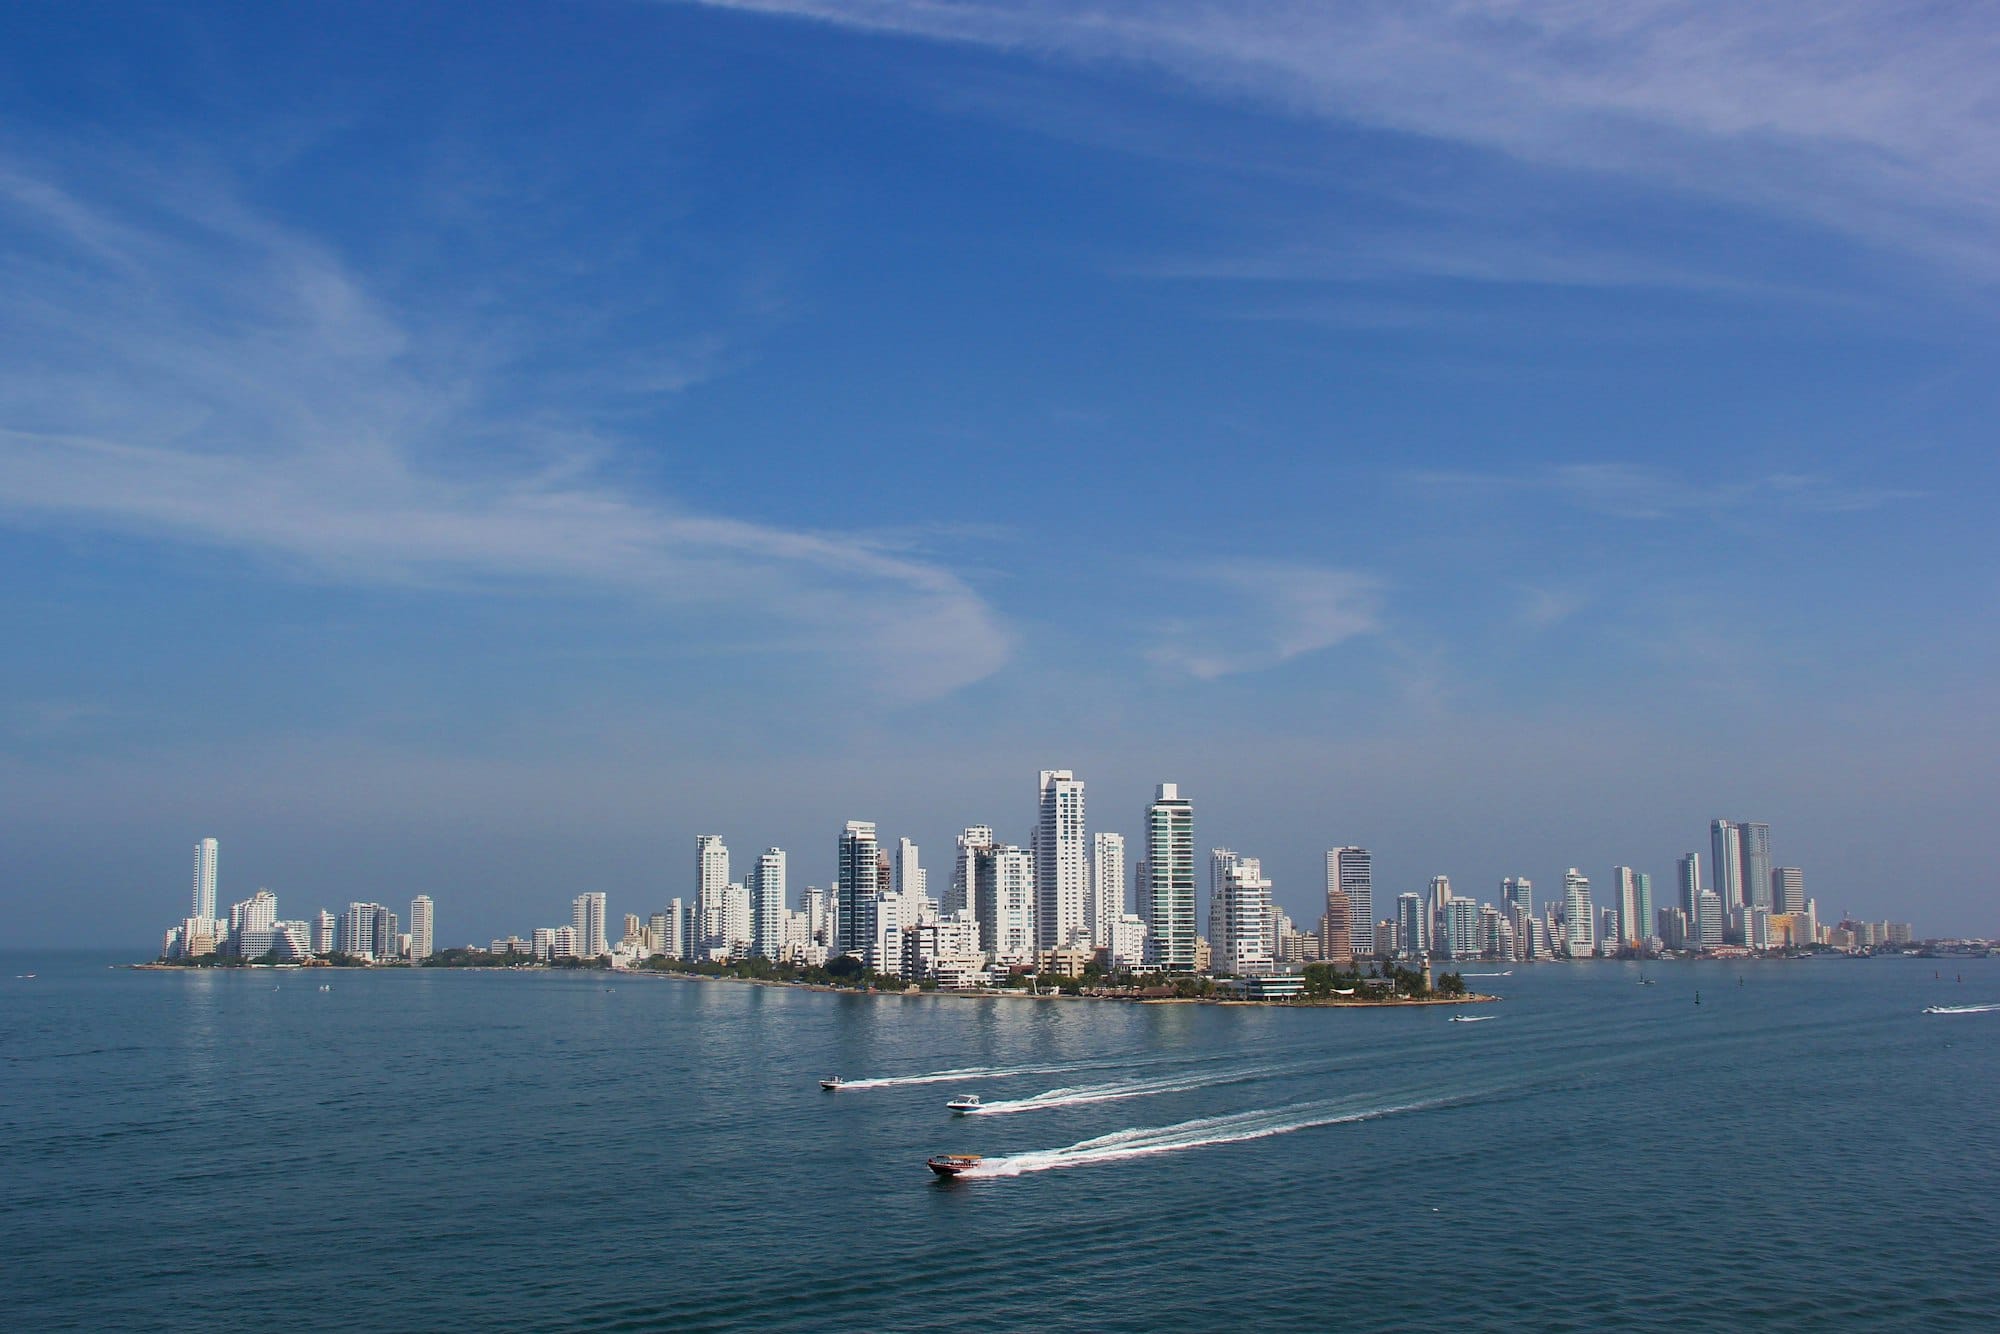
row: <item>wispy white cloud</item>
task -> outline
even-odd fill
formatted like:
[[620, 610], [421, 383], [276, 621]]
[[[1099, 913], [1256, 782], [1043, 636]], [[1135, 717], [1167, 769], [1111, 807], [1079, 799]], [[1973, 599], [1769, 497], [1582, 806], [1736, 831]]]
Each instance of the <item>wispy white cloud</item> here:
[[[146, 205], [100, 202], [16, 167], [0, 170], [0, 271], [10, 295], [0, 320], [0, 513], [17, 522], [79, 525], [271, 557], [320, 578], [478, 588], [526, 587], [621, 592], [665, 613], [688, 609], [826, 663], [844, 663], [894, 694], [940, 695], [993, 672], [1011, 653], [1011, 633], [962, 577], [907, 548], [858, 534], [804, 530], [701, 509], [621, 478], [626, 443], [560, 409], [521, 408], [522, 392], [506, 385], [518, 353], [433, 310], [419, 317], [382, 297], [326, 247], [262, 219], [213, 186], [151, 192]], [[677, 389], [696, 371], [667, 369], [655, 389]], [[696, 364], [722, 355], [699, 339], [688, 344]]]
[[1357, 573], [1297, 563], [1265, 561], [1230, 561], [1199, 571], [1194, 578], [1214, 596], [1207, 613], [1158, 626], [1148, 658], [1159, 666], [1203, 681], [1267, 669], [1378, 630], [1381, 587], [1375, 579]]
[[711, 0], [733, 8], [785, 14], [858, 28], [996, 47], [1065, 62], [1151, 66], [1210, 94], [1484, 147], [1537, 164], [1617, 173], [1792, 214], [1990, 275], [2000, 273], [2000, 102], [1991, 96], [1992, 70], [2000, 65], [2000, 26], [1982, 6], [1840, 0], [1809, 6], [1722, 6], [1675, 0], [1602, 5], [1563, 0], [1440, 0], [1330, 5], [1301, 0], [1228, 7], [1199, 0], [1122, 0], [1084, 5], [1042, 0]]
[[1537, 493], [1551, 495], [1583, 509], [1619, 519], [1652, 520], [1691, 515], [1716, 516], [1759, 507], [1778, 512], [1827, 513], [1859, 512], [1923, 497], [1922, 491], [1900, 488], [1850, 486], [1807, 474], [1773, 473], [1760, 476], [1728, 476], [1703, 485], [1657, 468], [1625, 462], [1589, 462], [1557, 465], [1513, 473], [1432, 470], [1405, 474], [1406, 483], [1427, 491], [1467, 499], [1488, 499]]

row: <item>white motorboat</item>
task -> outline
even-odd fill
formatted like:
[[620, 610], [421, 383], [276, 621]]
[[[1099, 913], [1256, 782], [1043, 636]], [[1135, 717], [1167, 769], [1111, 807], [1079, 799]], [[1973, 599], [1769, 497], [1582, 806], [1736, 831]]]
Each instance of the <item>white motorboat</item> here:
[[842, 1078], [836, 1074], [819, 1080], [822, 1090], [831, 1091], [839, 1090], [843, 1083]]
[[1454, 1023], [1474, 1023], [1488, 1021], [1496, 1016], [1486, 1015], [1470, 1016], [1460, 1015], [1450, 1017], [1449, 1022]]
[[980, 1096], [975, 1094], [958, 1096], [946, 1104], [948, 1110], [957, 1113], [969, 1113], [979, 1110], [982, 1104]]

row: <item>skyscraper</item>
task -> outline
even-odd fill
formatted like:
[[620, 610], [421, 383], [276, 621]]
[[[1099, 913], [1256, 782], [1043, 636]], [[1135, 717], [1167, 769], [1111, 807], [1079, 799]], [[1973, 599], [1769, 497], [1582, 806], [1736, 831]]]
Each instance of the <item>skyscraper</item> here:
[[1617, 896], [1616, 906], [1618, 940], [1623, 949], [1643, 950], [1654, 929], [1651, 885], [1649, 876], [1622, 865], [1613, 869]]
[[1770, 826], [1760, 822], [1743, 822], [1738, 825], [1741, 862], [1741, 883], [1747, 904], [1770, 911], [1772, 904]]
[[1085, 833], [1084, 785], [1070, 770], [1049, 770], [1040, 772], [1035, 856], [1037, 884], [1037, 946], [1044, 949], [1074, 944], [1090, 935], [1086, 906], [1091, 881]]
[[380, 904], [351, 902], [340, 918], [336, 938], [336, 951], [358, 957], [374, 957], [376, 947], [378, 915], [384, 910]]
[[772, 847], [762, 854], [752, 872], [749, 888], [751, 921], [751, 954], [765, 958], [778, 958], [783, 951], [785, 932], [787, 857], [783, 849]]
[[904, 837], [898, 840], [895, 868], [895, 887], [908, 904], [914, 904], [927, 897], [927, 873], [921, 864], [920, 849], [911, 839]]
[[1262, 876], [1260, 860], [1218, 850], [1215, 855], [1218, 878], [1211, 915], [1211, 945], [1215, 971], [1241, 976], [1263, 976], [1272, 973], [1274, 962], [1270, 946], [1271, 882]]
[[1427, 914], [1427, 939], [1432, 950], [1441, 950], [1445, 926], [1446, 906], [1452, 901], [1453, 896], [1448, 876], [1440, 875], [1431, 878], [1426, 906]]
[[1502, 898], [1515, 932], [1517, 954], [1522, 958], [1535, 958], [1534, 941], [1533, 883], [1528, 877], [1504, 877], [1501, 883]]
[[219, 848], [218, 839], [209, 836], [195, 844], [191, 916], [202, 923], [208, 923], [216, 919], [217, 865]]
[[720, 835], [704, 834], [697, 837], [697, 884], [693, 902], [698, 928], [698, 938], [690, 942], [691, 950], [723, 940], [726, 934], [727, 888], [730, 882], [730, 852]]
[[413, 963], [427, 959], [434, 951], [434, 904], [430, 896], [420, 894], [413, 899], [410, 905], [409, 921], [410, 927], [410, 958]]
[[1177, 783], [1161, 783], [1146, 814], [1146, 875], [1140, 893], [1147, 906], [1148, 949], [1151, 960], [1165, 971], [1187, 973], [1195, 970], [1196, 938], [1194, 844], [1191, 801], [1180, 796]]
[[1718, 894], [1726, 914], [1745, 904], [1741, 853], [1742, 843], [1740, 826], [1728, 820], [1716, 819], [1711, 824], [1711, 871], [1714, 881], [1714, 891]]
[[573, 901], [571, 924], [575, 933], [576, 947], [581, 958], [594, 959], [608, 952], [609, 946], [606, 937], [606, 894], [601, 891], [591, 891], [577, 896]]
[[986, 826], [967, 827], [957, 839], [957, 853], [951, 881], [943, 907], [944, 915], [949, 916], [972, 907], [973, 886], [975, 881], [974, 860], [977, 849], [993, 847], [993, 830]]
[[1346, 898], [1352, 954], [1356, 957], [1370, 957], [1376, 953], [1372, 891], [1372, 857], [1367, 849], [1355, 846], [1345, 846], [1328, 851], [1328, 890], [1337, 886]]
[[836, 936], [834, 950], [836, 954], [862, 954], [868, 943], [866, 938], [872, 919], [863, 903], [880, 893], [876, 824], [866, 821], [848, 821], [839, 839], [838, 880], [836, 887]]
[[1100, 949], [1110, 949], [1117, 924], [1126, 912], [1126, 856], [1124, 835], [1099, 831], [1092, 839], [1091, 893], [1090, 914], [1093, 946]]
[[1705, 950], [1715, 949], [1724, 943], [1724, 927], [1725, 915], [1721, 897], [1711, 891], [1703, 891], [1697, 897], [1697, 916], [1694, 924], [1699, 948]]
[[1479, 936], [1479, 907], [1472, 898], [1454, 897], [1446, 903], [1444, 911], [1444, 931], [1439, 939], [1448, 957], [1455, 960], [1474, 958], [1480, 953]]
[[1805, 912], [1806, 902], [1802, 869], [1795, 867], [1777, 867], [1770, 874], [1775, 911], [1781, 914], [1796, 914]]
[[1397, 896], [1397, 951], [1407, 957], [1427, 952], [1429, 945], [1429, 935], [1423, 898], [1412, 891]]
[[996, 964], [1003, 966], [1033, 962], [1035, 947], [1033, 912], [1035, 885], [1033, 853], [1014, 846], [976, 848], [974, 852], [974, 914], [981, 940], [991, 950]]
[[1596, 925], [1588, 878], [1577, 868], [1569, 868], [1564, 875], [1564, 914], [1565, 940], [1571, 958], [1587, 958], [1596, 951]]
[[1698, 852], [1690, 852], [1683, 855], [1677, 862], [1680, 908], [1698, 937], [1700, 922], [1700, 897], [1703, 892], [1700, 858]]
[[1325, 907], [1320, 926], [1321, 959], [1338, 967], [1344, 967], [1359, 952], [1354, 943], [1356, 915], [1351, 897], [1342, 885], [1342, 853], [1348, 849], [1332, 849], [1325, 854]]

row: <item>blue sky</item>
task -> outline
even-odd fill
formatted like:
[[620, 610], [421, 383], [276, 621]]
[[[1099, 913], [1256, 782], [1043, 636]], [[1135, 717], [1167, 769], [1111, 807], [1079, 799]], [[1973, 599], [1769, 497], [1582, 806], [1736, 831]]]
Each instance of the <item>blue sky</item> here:
[[697, 832], [791, 849], [795, 884], [827, 882], [842, 820], [918, 838], [940, 875], [963, 824], [1026, 835], [1037, 769], [1072, 766], [1089, 782], [1091, 826], [1135, 834], [1155, 781], [1182, 782], [1203, 840], [1263, 856], [1284, 905], [1311, 917], [1326, 846], [1373, 846], [1380, 894], [1449, 873], [1462, 891], [1629, 862], [1665, 881], [1714, 815], [1765, 820], [1825, 912], [1911, 918], [1925, 931], [1998, 933], [1985, 825], [1996, 805], [1996, 278], [2000, 278], [2000, 23], [1973, 6], [1838, 4], [1718, 12], [1692, 6], [776, 4], [11, 5], [0, 20], [0, 601], [10, 631], [0, 663], [0, 897], [60, 943], [144, 940], [182, 910], [191, 843], [221, 837], [224, 898], [271, 886], [285, 911], [431, 892], [448, 941], [556, 921], [585, 888], [635, 912], [687, 891]]

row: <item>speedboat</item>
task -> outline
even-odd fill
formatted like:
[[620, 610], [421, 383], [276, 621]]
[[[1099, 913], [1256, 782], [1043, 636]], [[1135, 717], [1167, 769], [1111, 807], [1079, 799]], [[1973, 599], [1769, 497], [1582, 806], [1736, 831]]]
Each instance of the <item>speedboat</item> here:
[[946, 1104], [948, 1110], [958, 1113], [967, 1113], [977, 1111], [981, 1106], [981, 1099], [979, 1095], [962, 1095], [953, 1099]]
[[821, 1089], [828, 1091], [836, 1091], [842, 1086], [843, 1082], [842, 1078], [836, 1074], [819, 1080]]
[[956, 1177], [979, 1165], [983, 1161], [980, 1155], [944, 1154], [934, 1156], [926, 1160], [926, 1164], [933, 1172], [942, 1177]]
[[1490, 1015], [1470, 1016], [1459, 1015], [1450, 1017], [1449, 1022], [1454, 1023], [1473, 1023], [1487, 1021], [1495, 1017]]

